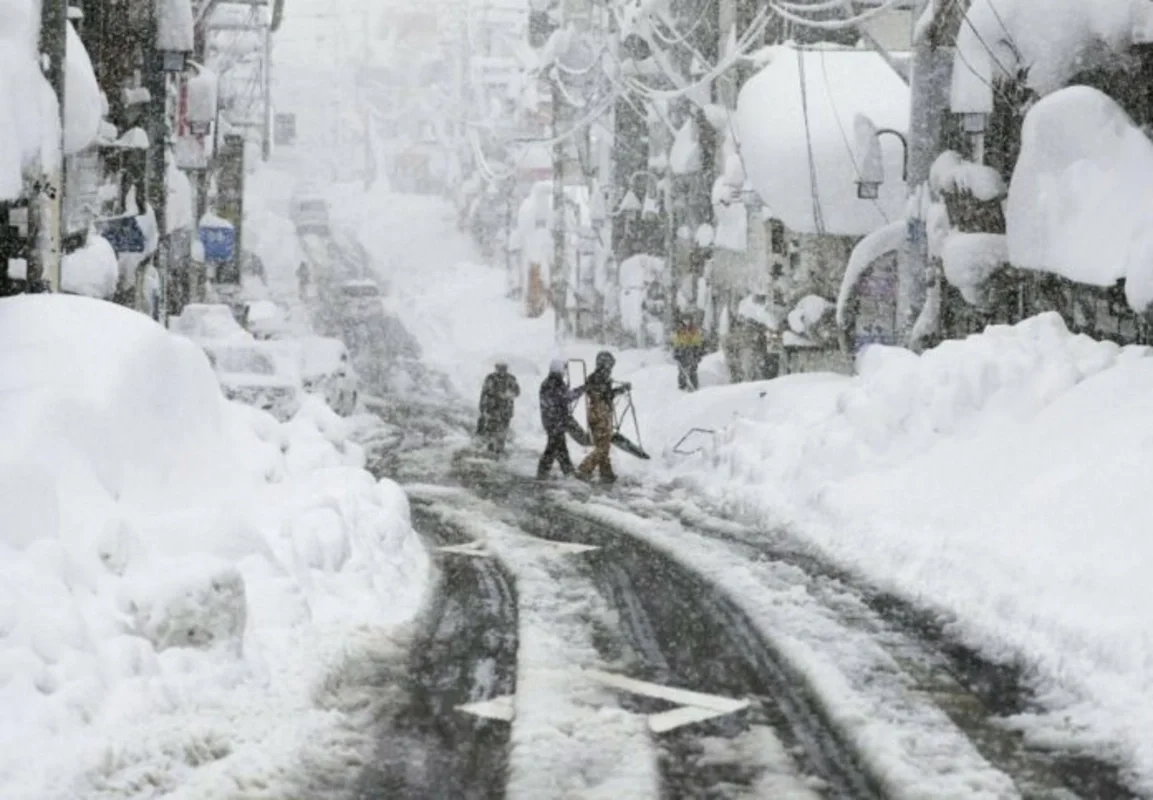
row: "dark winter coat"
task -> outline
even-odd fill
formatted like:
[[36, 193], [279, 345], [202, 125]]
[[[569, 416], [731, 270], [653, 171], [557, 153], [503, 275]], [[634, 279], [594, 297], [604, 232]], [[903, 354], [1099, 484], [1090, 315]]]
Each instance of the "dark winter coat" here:
[[614, 388], [610, 370], [597, 368], [589, 376], [584, 387], [587, 400], [588, 420], [590, 429], [610, 429], [613, 421], [613, 402], [615, 397], [625, 391], [625, 386], [618, 386]]
[[542, 383], [540, 387], [540, 407], [542, 424], [546, 432], [550, 435], [562, 433], [566, 430], [567, 424], [570, 417], [570, 406], [584, 391], [584, 387], [569, 389], [563, 376], [554, 373], [549, 375]]
[[509, 373], [494, 372], [487, 376], [483, 385], [480, 402], [481, 427], [507, 427], [513, 415], [514, 399], [519, 396], [520, 390], [516, 378]]

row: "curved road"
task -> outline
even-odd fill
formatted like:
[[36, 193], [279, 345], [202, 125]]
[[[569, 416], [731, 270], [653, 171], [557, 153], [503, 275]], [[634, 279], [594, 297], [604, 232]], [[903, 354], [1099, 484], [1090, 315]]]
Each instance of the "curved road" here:
[[[429, 375], [416, 358], [400, 358], [386, 374], [404, 376], [402, 391], [390, 379], [373, 388], [387, 397], [379, 412], [397, 435], [370, 456], [377, 473], [414, 486], [413, 523], [432, 549], [468, 543], [473, 537], [441, 512], [436, 486], [452, 493], [452, 503], [476, 515], [496, 516], [520, 537], [595, 546], [572, 563], [614, 613], [600, 639], [604, 664], [627, 665], [629, 679], [749, 701], [746, 708], [654, 735], [659, 756], [661, 796], [668, 798], [793, 797], [868, 798], [885, 796], [883, 785], [866, 770], [859, 749], [845, 739], [828, 703], [787, 664], [776, 646], [724, 588], [618, 525], [574, 511], [570, 501], [588, 498], [565, 489], [543, 492], [537, 482], [460, 457], [467, 448], [472, 413], [452, 395], [442, 376]], [[358, 780], [357, 798], [497, 798], [505, 795], [510, 743], [510, 723], [462, 713], [460, 705], [511, 695], [516, 689], [518, 641], [516, 578], [496, 559], [436, 551], [441, 578], [436, 599], [424, 615], [422, 637], [412, 655], [406, 705], [380, 732], [379, 758]], [[934, 699], [989, 763], [1013, 780], [1019, 797], [1131, 797], [1111, 767], [1093, 761], [1040, 754], [996, 731], [992, 718], [1009, 710], [1003, 698], [1025, 696], [1017, 676], [1006, 676], [969, 653], [959, 654], [940, 630], [932, 631], [910, 607], [877, 597], [799, 556], [793, 565], [813, 578], [816, 597], [830, 581], [862, 598], [918, 649], [907, 665], [929, 684], [940, 674], [948, 674], [951, 687], [935, 696], [931, 687], [921, 694]], [[656, 514], [757, 559], [790, 559], [724, 520], [690, 519], [671, 506]], [[641, 715], [668, 711], [669, 702], [621, 691], [621, 707]], [[1000, 692], [982, 692], [981, 676], [998, 676]], [[766, 763], [759, 755], [766, 749], [784, 753], [778, 763]], [[642, 524], [653, 515], [651, 502], [632, 515]], [[778, 778], [793, 787], [789, 796], [772, 788]], [[612, 494], [628, 506], [628, 488]]]

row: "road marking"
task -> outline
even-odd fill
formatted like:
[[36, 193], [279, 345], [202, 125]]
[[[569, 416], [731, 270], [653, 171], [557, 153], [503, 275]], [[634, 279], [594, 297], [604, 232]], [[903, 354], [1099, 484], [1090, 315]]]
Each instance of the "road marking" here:
[[[525, 535], [525, 539], [532, 540], [532, 545], [548, 551], [552, 551], [560, 555], [574, 555], [600, 549], [596, 546], [574, 543], [553, 541]], [[494, 557], [483, 541], [477, 540], [469, 543], [437, 547], [437, 551], [453, 554], [477, 557]]]
[[441, 552], [478, 557], [486, 557], [490, 558], [494, 555], [487, 550], [485, 543], [481, 541], [475, 541], [457, 545], [441, 546], [436, 549]]
[[[677, 728], [737, 712], [750, 706], [750, 700], [730, 698], [651, 683], [597, 670], [581, 670], [583, 674], [592, 681], [611, 688], [680, 704], [677, 708], [645, 715], [650, 732], [656, 734], [666, 733]], [[483, 718], [511, 722], [515, 719], [515, 695], [503, 695], [488, 700], [457, 706], [457, 710]]]
[[483, 718], [507, 722], [512, 722], [515, 716], [514, 695], [503, 695], [488, 700], [457, 706], [457, 710]]
[[597, 670], [584, 670], [584, 674], [596, 682], [632, 693], [664, 700], [686, 706], [693, 706], [711, 710], [722, 714], [733, 713], [750, 705], [749, 700], [739, 700], [651, 683]]

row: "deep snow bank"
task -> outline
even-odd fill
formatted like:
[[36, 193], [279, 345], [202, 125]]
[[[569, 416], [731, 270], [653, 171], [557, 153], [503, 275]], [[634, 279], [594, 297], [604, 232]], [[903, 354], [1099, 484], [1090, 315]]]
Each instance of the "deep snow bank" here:
[[[810, 375], [703, 391], [674, 405], [654, 434], [663, 445], [665, 467], [700, 484], [713, 496], [775, 525], [788, 524], [801, 539], [867, 579], [941, 611], [968, 641], [992, 657], [1025, 663], [1047, 712], [1019, 719], [1033, 735], [1053, 743], [1097, 747], [1132, 764], [1144, 789], [1153, 788], [1153, 709], [1147, 701], [1153, 681], [1153, 634], [1146, 612], [1153, 600], [1148, 574], [1153, 561], [1153, 504], [1146, 485], [1153, 458], [1153, 419], [1147, 402], [1153, 391], [1153, 360], [1147, 347], [1120, 347], [1068, 333], [1058, 316], [1049, 314], [940, 346], [921, 355], [882, 346], [864, 350], [858, 377]], [[693, 425], [717, 430], [716, 445], [688, 459], [667, 451], [685, 429]]]
[[314, 706], [311, 693], [333, 660], [357, 649], [348, 634], [357, 630], [389, 630], [412, 615], [426, 583], [427, 558], [409, 525], [405, 496], [394, 483], [374, 481], [362, 468], [364, 453], [344, 439], [343, 422], [320, 403], [309, 404], [284, 426], [266, 414], [224, 401], [203, 352], [139, 314], [99, 301], [69, 296], [25, 296], [0, 300], [0, 414], [5, 424], [5, 444], [0, 455], [0, 708], [0, 796], [9, 797], [143, 796], [159, 786], [192, 791], [206, 775], [243, 787], [247, 778], [270, 786], [289, 778], [287, 767], [302, 747], [324, 743], [336, 724], [334, 716]]

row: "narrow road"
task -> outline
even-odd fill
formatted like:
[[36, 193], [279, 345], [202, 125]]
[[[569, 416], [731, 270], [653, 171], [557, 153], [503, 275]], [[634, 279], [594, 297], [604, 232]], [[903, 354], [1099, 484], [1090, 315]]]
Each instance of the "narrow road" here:
[[[385, 399], [375, 410], [392, 433], [370, 449], [371, 469], [405, 484], [412, 499], [414, 525], [437, 555], [440, 589], [424, 616], [421, 641], [413, 650], [406, 707], [380, 731], [379, 758], [359, 779], [358, 798], [613, 797], [630, 798], [1131, 797], [1109, 764], [1037, 751], [998, 724], [997, 717], [1023, 707], [1021, 681], [955, 647], [911, 607], [870, 591], [789, 549], [782, 539], [742, 527], [663, 488], [623, 487], [590, 497], [584, 488], [542, 484], [470, 454], [471, 411], [415, 357], [396, 358], [371, 390]], [[485, 716], [461, 707], [491, 700]]]

